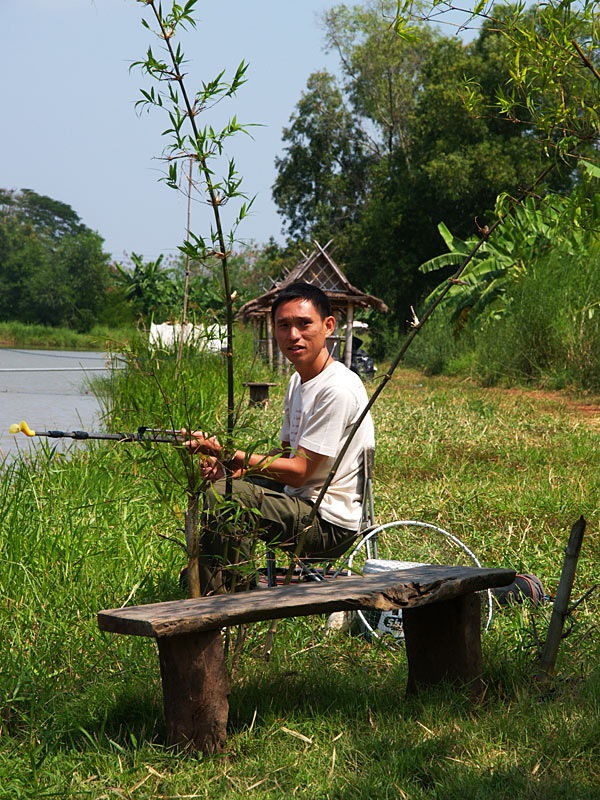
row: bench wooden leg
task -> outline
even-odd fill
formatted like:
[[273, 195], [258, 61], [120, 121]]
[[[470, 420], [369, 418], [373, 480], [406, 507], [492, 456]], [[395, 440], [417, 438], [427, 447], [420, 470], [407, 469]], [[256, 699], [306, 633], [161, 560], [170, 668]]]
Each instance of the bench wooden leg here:
[[157, 639], [159, 654], [163, 693], [163, 701], [168, 743], [200, 750], [207, 754], [221, 752], [225, 745], [228, 714], [228, 698], [230, 690], [220, 630], [201, 632]]
[[420, 686], [432, 685], [445, 681], [462, 683], [469, 687], [474, 697], [481, 697], [484, 688], [481, 676], [483, 668], [481, 645], [481, 603], [477, 594], [471, 593], [454, 599], [403, 610], [403, 624], [409, 669], [407, 694], [416, 693]]

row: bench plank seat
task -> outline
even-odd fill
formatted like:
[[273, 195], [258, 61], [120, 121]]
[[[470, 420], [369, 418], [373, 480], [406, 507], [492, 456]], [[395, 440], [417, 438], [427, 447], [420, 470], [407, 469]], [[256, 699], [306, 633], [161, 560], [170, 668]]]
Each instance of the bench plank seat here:
[[279, 618], [331, 613], [335, 611], [365, 609], [390, 610], [400, 608], [411, 608], [448, 599], [490, 587], [508, 585], [514, 578], [514, 570], [494, 569], [425, 565], [417, 568], [374, 575], [338, 578], [333, 581], [313, 582], [279, 587], [271, 590], [224, 594], [189, 600], [173, 601], [101, 611], [97, 614], [100, 629], [116, 633], [158, 638], [217, 629], [244, 623]]
[[456, 681], [469, 686], [474, 695], [481, 694], [481, 603], [475, 592], [512, 583], [515, 570], [452, 566], [424, 565], [400, 571], [358, 577], [354, 576], [255, 591], [105, 610], [98, 613], [98, 623], [101, 630], [121, 634], [154, 637], [157, 641], [163, 690], [163, 703], [169, 744], [199, 749], [206, 753], [221, 752], [225, 746], [228, 711], [229, 684], [221, 639], [221, 628], [248, 622], [356, 609], [402, 610], [409, 671], [407, 692], [417, 691], [420, 686], [446, 681]]

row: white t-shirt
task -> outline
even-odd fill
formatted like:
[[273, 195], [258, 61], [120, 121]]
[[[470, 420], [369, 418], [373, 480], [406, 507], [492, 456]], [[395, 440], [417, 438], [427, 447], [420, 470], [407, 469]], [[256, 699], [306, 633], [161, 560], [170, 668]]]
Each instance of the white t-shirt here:
[[[300, 496], [315, 502], [336, 457], [344, 443], [352, 426], [369, 400], [361, 379], [340, 362], [334, 362], [317, 376], [302, 384], [297, 372], [291, 377], [285, 399], [284, 418], [280, 434], [280, 441], [289, 441], [292, 451], [301, 446], [310, 451], [327, 456], [306, 484], [298, 489], [287, 485], [284, 491], [291, 496]], [[370, 413], [364, 419], [354, 437], [319, 507], [319, 513], [323, 519], [350, 530], [357, 530], [360, 522], [362, 498], [361, 471], [363, 450], [374, 447], [374, 430]]]

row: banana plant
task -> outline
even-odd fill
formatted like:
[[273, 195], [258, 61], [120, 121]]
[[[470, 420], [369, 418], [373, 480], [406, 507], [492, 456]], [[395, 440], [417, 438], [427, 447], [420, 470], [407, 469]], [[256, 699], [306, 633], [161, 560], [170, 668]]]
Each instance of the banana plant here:
[[[493, 237], [484, 243], [461, 277], [461, 281], [451, 287], [442, 302], [442, 306], [451, 309], [451, 320], [457, 322], [482, 316], [487, 320], [495, 319], [505, 314], [510, 305], [510, 289], [519, 282], [535, 262], [546, 253], [559, 248], [567, 255], [581, 252], [588, 245], [590, 238], [594, 236], [594, 220], [600, 219], [600, 205], [593, 196], [589, 201], [581, 197], [581, 191], [576, 191], [568, 198], [551, 193], [540, 200], [530, 196], [506, 218]], [[452, 234], [442, 221], [437, 227], [449, 251], [422, 264], [419, 269], [425, 274], [460, 263], [472, 249], [479, 237], [462, 240]], [[496, 214], [500, 213], [507, 197], [501, 195], [496, 201]], [[428, 296], [426, 303], [434, 300], [442, 290], [445, 282]]]
[[159, 255], [157, 259], [144, 263], [142, 256], [132, 253], [131, 260], [134, 266], [133, 270], [128, 270], [118, 263], [114, 263], [113, 281], [122, 287], [127, 297], [132, 300], [147, 322], [153, 314], [169, 313], [175, 304], [176, 287], [172, 271], [162, 266], [163, 255]]

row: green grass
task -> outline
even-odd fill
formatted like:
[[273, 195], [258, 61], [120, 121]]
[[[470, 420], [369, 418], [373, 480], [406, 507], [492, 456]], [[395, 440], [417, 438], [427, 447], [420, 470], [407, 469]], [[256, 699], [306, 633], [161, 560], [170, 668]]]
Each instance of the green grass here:
[[470, 376], [485, 385], [526, 385], [597, 393], [600, 385], [600, 316], [597, 312], [600, 293], [600, 245], [595, 244], [574, 254], [557, 248], [528, 264], [527, 268], [487, 312], [475, 317], [465, 308], [458, 320], [453, 319], [449, 309], [438, 311], [408, 353], [408, 362], [434, 374]]
[[[176, 482], [167, 492], [144, 448], [123, 446], [82, 448], [65, 457], [48, 450], [35, 461], [4, 466], [0, 496], [0, 798], [96, 798], [256, 797], [461, 799], [480, 798], [597, 798], [600, 792], [600, 683], [597, 591], [574, 612], [572, 630], [561, 646], [557, 677], [548, 693], [535, 685], [536, 660], [532, 616], [543, 639], [550, 609], [498, 611], [484, 641], [486, 697], [475, 707], [463, 693], [442, 688], [405, 701], [406, 661], [404, 653], [339, 635], [325, 636], [321, 617], [282, 621], [270, 663], [260, 657], [267, 623], [251, 626], [233, 672], [227, 754], [212, 758], [172, 752], [165, 745], [157, 654], [151, 640], [106, 635], [97, 629], [95, 613], [102, 608], [181, 597], [176, 578], [186, 556], [173, 540], [181, 538], [183, 492]], [[474, 549], [484, 564], [511, 566], [538, 574], [551, 594], [556, 590], [569, 528], [582, 512], [588, 523], [574, 591], [578, 598], [599, 579], [597, 433], [594, 416], [583, 415], [567, 398], [488, 389], [403, 369], [374, 406], [378, 439], [375, 475], [376, 509], [381, 522], [398, 517], [421, 518], [454, 532]], [[257, 429], [276, 431], [284, 389], [283, 380], [273, 393], [272, 408], [249, 417], [243, 435], [253, 437]]]
[[103, 326], [97, 325], [88, 333], [80, 333], [67, 328], [57, 328], [41, 325], [30, 325], [18, 322], [0, 322], [0, 346], [7, 347], [23, 347], [32, 348], [77, 350], [84, 351], [105, 350], [111, 347], [115, 342], [124, 343], [132, 337], [133, 331], [132, 327], [113, 329]]

